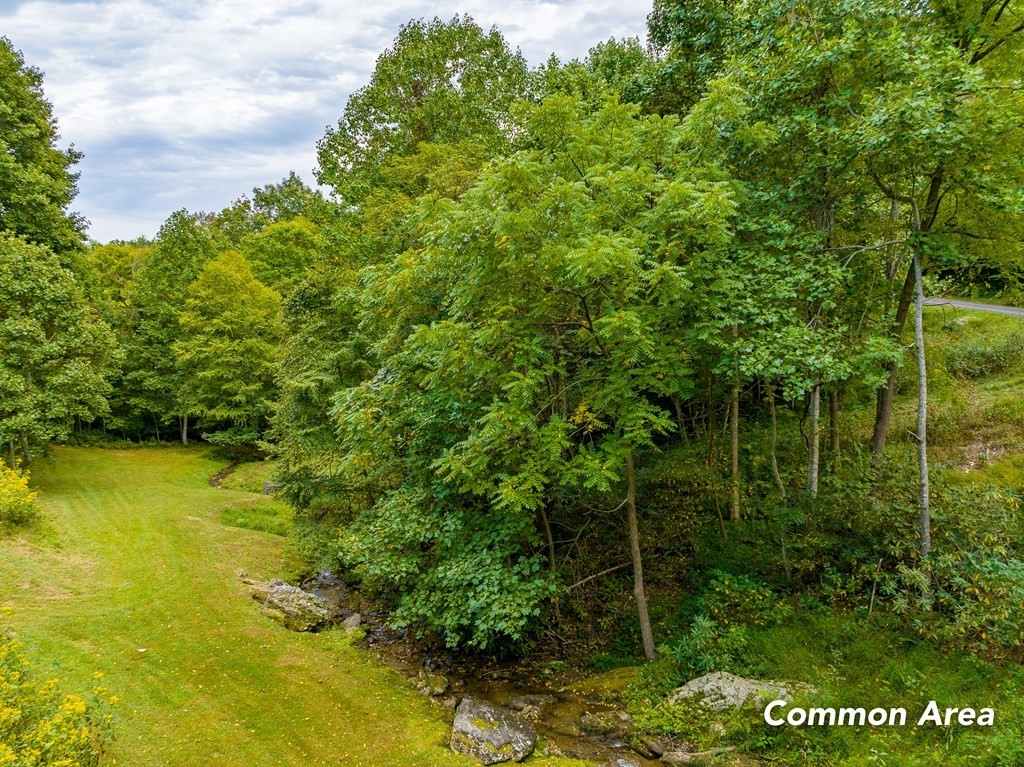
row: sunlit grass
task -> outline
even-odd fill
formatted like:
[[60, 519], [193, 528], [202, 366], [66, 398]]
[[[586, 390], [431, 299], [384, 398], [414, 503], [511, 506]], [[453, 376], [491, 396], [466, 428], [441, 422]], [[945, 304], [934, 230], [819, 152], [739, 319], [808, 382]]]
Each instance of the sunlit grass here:
[[397, 674], [374, 663], [366, 652], [348, 647], [339, 633], [299, 634], [286, 631], [261, 615], [236, 573], [241, 568], [261, 579], [293, 571], [282, 537], [223, 525], [221, 517], [278, 502], [207, 485], [208, 478], [222, 467], [203, 450], [138, 449], [114, 450], [61, 448], [54, 463], [37, 463], [32, 476], [51, 529], [44, 535], [33, 531], [0, 541], [0, 602], [14, 608], [13, 622], [36, 665], [53, 668], [69, 689], [89, 689], [96, 671], [104, 673], [108, 688], [121, 699], [110, 764], [134, 766], [229, 767], [272, 765], [453, 765], [470, 763], [447, 750], [448, 730], [438, 712]]

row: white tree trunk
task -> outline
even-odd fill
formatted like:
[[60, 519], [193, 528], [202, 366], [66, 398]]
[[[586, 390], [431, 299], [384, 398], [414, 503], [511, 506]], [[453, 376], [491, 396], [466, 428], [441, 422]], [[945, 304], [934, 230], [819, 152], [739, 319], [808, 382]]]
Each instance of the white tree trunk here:
[[918, 404], [917, 434], [920, 483], [920, 532], [922, 561], [926, 561], [929, 556], [931, 545], [930, 514], [930, 492], [927, 447], [927, 369], [924, 343], [923, 320], [924, 293], [923, 289], [920, 253], [914, 252], [914, 264], [916, 287], [915, 335], [919, 383], [918, 392], [919, 399]]
[[810, 497], [814, 499], [818, 494], [820, 455], [820, 403], [821, 387], [820, 382], [816, 382], [810, 393], [810, 424], [807, 486]]

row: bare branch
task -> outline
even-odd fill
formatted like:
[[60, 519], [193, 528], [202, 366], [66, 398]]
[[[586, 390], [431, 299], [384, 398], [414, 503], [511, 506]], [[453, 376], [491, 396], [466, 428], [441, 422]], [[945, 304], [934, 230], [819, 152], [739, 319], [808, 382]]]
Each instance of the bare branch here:
[[625, 568], [630, 566], [631, 563], [627, 562], [607, 569], [589, 576], [571, 585], [569, 588], [574, 589], [580, 587], [590, 581], [600, 577]]

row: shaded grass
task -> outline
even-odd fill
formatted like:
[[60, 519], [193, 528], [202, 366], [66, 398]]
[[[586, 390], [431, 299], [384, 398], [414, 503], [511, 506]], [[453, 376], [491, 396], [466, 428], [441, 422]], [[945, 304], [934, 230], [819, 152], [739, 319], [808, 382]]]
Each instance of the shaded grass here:
[[225, 767], [275, 765], [466, 765], [472, 763], [447, 751], [448, 730], [435, 709], [394, 672], [370, 663], [367, 654], [348, 646], [338, 633], [299, 634], [286, 631], [262, 616], [235, 574], [240, 567], [263, 579], [294, 569], [279, 537], [222, 525], [219, 517], [229, 491], [209, 487], [206, 480], [221, 467], [204, 449], [156, 449], [112, 450], [57, 448], [56, 463], [36, 465], [33, 476], [44, 512], [52, 521], [57, 545], [30, 532], [0, 541], [0, 603], [13, 607], [13, 623], [37, 666], [62, 678], [66, 689], [91, 689], [94, 672], [104, 672], [108, 688], [122, 699], [110, 763], [132, 766]]
[[[756, 720], [750, 729], [750, 739], [764, 751], [789, 751], [811, 755], [810, 764], [850, 766], [884, 764], [912, 767], [938, 764], [957, 765], [1013, 765], [1024, 755], [1019, 737], [1024, 727], [1024, 681], [1017, 667], [1001, 668], [962, 651], [940, 648], [854, 616], [806, 616], [780, 627], [752, 631], [752, 642], [768, 677], [811, 681], [819, 690], [808, 702], [820, 706], [906, 707], [908, 724], [904, 727], [771, 728]], [[918, 718], [932, 699], [942, 708], [989, 707], [996, 710], [996, 725], [989, 728], [915, 726]]]
[[255, 496], [222, 508], [218, 514], [221, 521], [228, 525], [283, 536], [290, 532], [293, 522], [293, 509], [285, 503], [271, 497]]
[[263, 490], [263, 482], [268, 481], [273, 481], [274, 463], [270, 461], [248, 461], [250, 462], [239, 463], [229, 475], [223, 479], [221, 484], [223, 488], [261, 494]]

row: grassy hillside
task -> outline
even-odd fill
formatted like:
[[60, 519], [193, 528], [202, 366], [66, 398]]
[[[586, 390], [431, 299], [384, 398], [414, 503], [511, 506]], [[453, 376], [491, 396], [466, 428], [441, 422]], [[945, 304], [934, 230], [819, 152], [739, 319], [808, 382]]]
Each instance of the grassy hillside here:
[[91, 690], [96, 672], [121, 700], [110, 763], [132, 767], [219, 767], [334, 764], [368, 765], [455, 765], [468, 763], [446, 750], [447, 730], [435, 711], [396, 674], [369, 662], [368, 656], [345, 645], [338, 633], [295, 634], [263, 617], [235, 573], [241, 567], [260, 578], [285, 574], [291, 567], [280, 537], [224, 525], [219, 518], [224, 507], [252, 505], [252, 494], [209, 487], [206, 480], [221, 467], [202, 450], [138, 449], [129, 451], [58, 448], [55, 463], [37, 462], [33, 476], [50, 529], [0, 540], [0, 604], [13, 607], [13, 622], [41, 673], [51, 669], [68, 690]]

